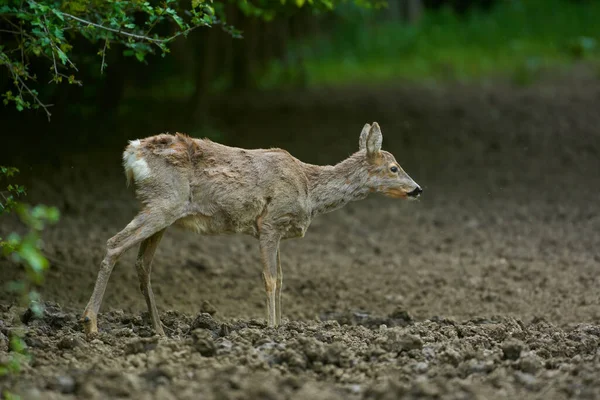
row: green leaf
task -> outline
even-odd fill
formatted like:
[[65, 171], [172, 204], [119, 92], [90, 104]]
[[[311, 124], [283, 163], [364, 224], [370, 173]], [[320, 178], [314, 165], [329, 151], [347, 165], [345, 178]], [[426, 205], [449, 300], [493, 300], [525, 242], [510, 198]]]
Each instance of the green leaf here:
[[43, 272], [48, 266], [48, 261], [35, 246], [31, 243], [24, 243], [22, 248], [18, 251], [21, 258], [23, 258], [35, 274], [39, 274]]
[[12, 335], [10, 339], [10, 346], [11, 350], [17, 353], [21, 353], [21, 354], [25, 351], [26, 347], [24, 340], [20, 337], [16, 335]]
[[13, 7], [9, 7], [8, 5], [2, 5], [4, 6], [0, 6], [0, 14], [16, 13], [17, 9]]
[[332, 10], [333, 10], [334, 6], [332, 1], [330, 0], [321, 0], [321, 1], [327, 9]]
[[52, 14], [54, 14], [62, 21], [64, 21], [64, 17], [62, 13], [58, 10], [54, 8], [53, 7], [51, 11], [54, 13]]
[[21, 242], [21, 238], [20, 235], [15, 232], [11, 232], [13, 233], [10, 233], [7, 239], [8, 242], [12, 245], [17, 245]]
[[60, 59], [63, 65], [66, 65], [68, 60], [68, 58], [65, 53], [59, 50], [60, 51], [57, 51], [58, 56]]
[[57, 207], [52, 207], [47, 210], [47, 214], [46, 216], [47, 220], [51, 223], [55, 223], [59, 220], [60, 216], [60, 213]]

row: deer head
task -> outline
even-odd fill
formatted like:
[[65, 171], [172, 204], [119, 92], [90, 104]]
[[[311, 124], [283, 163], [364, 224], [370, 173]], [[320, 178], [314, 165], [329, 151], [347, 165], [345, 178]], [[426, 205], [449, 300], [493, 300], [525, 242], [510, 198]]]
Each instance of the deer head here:
[[402, 198], [415, 199], [419, 197], [422, 192], [421, 188], [402, 168], [391, 153], [381, 150], [383, 139], [382, 133], [380, 127], [376, 121], [372, 125], [368, 124], [364, 126], [359, 139], [359, 150], [365, 154], [368, 173], [368, 178], [366, 183], [371, 192], [377, 192], [393, 198]]

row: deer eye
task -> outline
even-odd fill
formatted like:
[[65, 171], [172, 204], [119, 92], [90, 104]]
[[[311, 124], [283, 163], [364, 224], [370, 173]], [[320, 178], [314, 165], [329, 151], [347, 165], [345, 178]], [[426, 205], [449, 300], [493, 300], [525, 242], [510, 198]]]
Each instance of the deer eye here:
[[398, 172], [398, 168], [395, 166], [393, 166], [390, 168], [391, 172], [396, 173]]

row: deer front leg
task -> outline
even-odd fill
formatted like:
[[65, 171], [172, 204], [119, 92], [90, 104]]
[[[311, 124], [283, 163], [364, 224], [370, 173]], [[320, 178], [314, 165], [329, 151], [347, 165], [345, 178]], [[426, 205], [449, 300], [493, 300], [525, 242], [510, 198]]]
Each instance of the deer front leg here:
[[282, 290], [283, 274], [281, 265], [280, 254], [280, 250], [278, 245], [277, 254], [277, 271], [276, 294], [276, 326], [282, 325], [281, 324], [282, 309], [281, 300]]
[[279, 244], [279, 238], [277, 235], [269, 234], [265, 234], [261, 232], [260, 241], [260, 246], [261, 258], [263, 265], [263, 280], [265, 285], [267, 305], [267, 319], [268, 327], [273, 327], [277, 326], [276, 315], [276, 294], [277, 282], [276, 278], [277, 274], [277, 256]]

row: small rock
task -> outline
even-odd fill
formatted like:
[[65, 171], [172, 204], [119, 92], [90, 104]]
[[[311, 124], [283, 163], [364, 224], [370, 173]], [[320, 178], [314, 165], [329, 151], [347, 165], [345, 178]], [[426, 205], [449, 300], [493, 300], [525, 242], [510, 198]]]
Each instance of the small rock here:
[[259, 339], [263, 337], [263, 333], [262, 330], [253, 328], [244, 328], [240, 330], [239, 329], [238, 333], [241, 337], [247, 340], [251, 343], [256, 343]]
[[224, 339], [218, 339], [216, 343], [217, 349], [218, 347], [219, 354], [225, 354], [230, 352], [233, 346], [233, 344], [230, 340]]
[[124, 311], [121, 309], [115, 309], [105, 314], [105, 319], [110, 322], [117, 322], [128, 323], [132, 320], [131, 319], [130, 317], [125, 315]]
[[279, 356], [282, 362], [285, 362], [290, 368], [295, 369], [304, 370], [307, 365], [307, 360], [303, 355], [296, 351], [290, 349], [286, 349]]
[[402, 352], [402, 351], [419, 350], [423, 347], [423, 343], [422, 339], [418, 336], [410, 334], [402, 334], [395, 330], [389, 330], [388, 339], [386, 346], [389, 351]]
[[21, 320], [24, 324], [28, 324], [30, 320], [32, 320], [34, 317], [35, 316], [31, 308], [27, 308], [20, 318]]
[[397, 326], [405, 326], [409, 325], [413, 323], [413, 317], [405, 309], [399, 308], [388, 315], [388, 326], [392, 327]]
[[201, 305], [200, 308], [200, 312], [202, 313], [206, 313], [212, 316], [213, 315], [217, 313], [217, 310], [215, 306], [208, 301], [206, 300], [204, 300]]
[[38, 337], [32, 336], [26, 336], [25, 338], [25, 342], [29, 347], [41, 349], [47, 349], [49, 345]]
[[115, 345], [116, 343], [115, 335], [107, 333], [108, 332], [100, 332], [98, 335], [98, 339], [102, 341], [103, 343], [108, 345], [111, 346]]
[[152, 368], [139, 375], [143, 378], [154, 383], [154, 384], [158, 384], [166, 381], [167, 382], [173, 378], [172, 373], [173, 372], [166, 368]]
[[192, 335], [195, 349], [203, 356], [207, 357], [211, 357], [215, 355], [217, 350], [216, 346], [211, 334], [201, 329], [197, 329], [192, 332]]
[[321, 361], [323, 357], [325, 350], [323, 343], [311, 337], [306, 337], [298, 339], [302, 347], [302, 351], [307, 359], [314, 364]]
[[426, 359], [430, 360], [435, 358], [436, 353], [434, 348], [429, 346], [422, 348], [422, 354]]
[[422, 381], [416, 381], [411, 387], [410, 391], [413, 396], [417, 398], [437, 398], [440, 396], [440, 392], [436, 385], [428, 380]]
[[537, 379], [532, 375], [528, 373], [525, 373], [518, 371], [515, 372], [515, 377], [516, 381], [523, 385], [527, 387], [531, 387], [535, 385], [537, 383]]
[[205, 313], [203, 312], [198, 315], [194, 320], [191, 325], [192, 330], [199, 329], [207, 329], [213, 331], [217, 331], [219, 328], [219, 324], [212, 317], [209, 313]]
[[440, 356], [441, 360], [454, 366], [458, 366], [458, 365], [462, 360], [463, 358], [458, 351], [453, 348], [450, 347], [443, 351]]
[[360, 394], [362, 390], [362, 388], [360, 384], [352, 384], [348, 386], [347, 385], [348, 390], [353, 394]]
[[517, 360], [521, 355], [522, 349], [523, 351], [524, 346], [523, 342], [515, 339], [509, 339], [502, 344], [502, 348], [504, 359], [513, 360]]
[[421, 374], [422, 374], [426, 373], [429, 367], [429, 364], [426, 362], [419, 362], [414, 365], [414, 369], [416, 373]]
[[352, 354], [348, 347], [341, 343], [337, 342], [330, 345], [326, 346], [325, 351], [323, 357], [323, 361], [328, 364], [332, 364], [344, 368], [348, 368], [351, 363]]
[[155, 399], [158, 400], [174, 400], [177, 398], [164, 386], [158, 386], [158, 387], [155, 393]]
[[147, 352], [156, 348], [158, 344], [158, 339], [155, 337], [151, 337], [149, 338], [141, 338], [130, 342], [125, 345], [124, 351], [125, 355], [134, 354], [145, 352]]
[[522, 357], [519, 361], [519, 369], [526, 373], [534, 374], [543, 367], [543, 363], [542, 359], [538, 356], [534, 354], [530, 354]]
[[405, 300], [404, 296], [403, 296], [400, 294], [389, 294], [384, 296], [385, 300], [390, 303], [402, 304]]
[[74, 336], [66, 336], [61, 339], [58, 343], [58, 348], [64, 350], [69, 350], [82, 345], [82, 343], [80, 339]]
[[58, 304], [49, 302], [46, 302], [43, 311], [43, 318], [44, 322], [56, 329], [60, 329], [66, 326], [71, 325], [77, 321], [74, 315], [64, 312]]
[[40, 390], [36, 388], [27, 388], [23, 394], [23, 398], [30, 400], [42, 400], [44, 397], [42, 395]]
[[401, 340], [402, 347], [406, 350], [418, 350], [422, 348], [423, 344], [422, 340], [419, 336], [413, 335], [405, 335]]
[[231, 328], [230, 327], [228, 324], [224, 323], [222, 323], [219, 332], [219, 336], [222, 337], [228, 336], [230, 333]]
[[466, 368], [461, 368], [464, 370], [466, 369], [467, 375], [479, 373], [482, 374], [486, 374], [494, 370], [494, 362], [491, 360], [481, 361], [474, 359], [470, 359], [466, 364]]
[[0, 352], [8, 352], [9, 347], [9, 343], [8, 339], [4, 334], [0, 332]]
[[134, 332], [133, 329], [126, 327], [124, 328], [116, 329], [112, 332], [115, 337], [130, 337], [134, 336]]
[[50, 388], [56, 391], [58, 391], [64, 394], [70, 394], [75, 392], [76, 388], [76, 382], [73, 377], [66, 375], [58, 376], [55, 381], [51, 383]]

